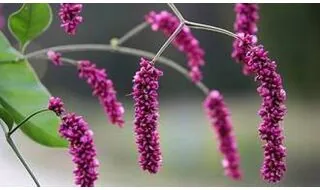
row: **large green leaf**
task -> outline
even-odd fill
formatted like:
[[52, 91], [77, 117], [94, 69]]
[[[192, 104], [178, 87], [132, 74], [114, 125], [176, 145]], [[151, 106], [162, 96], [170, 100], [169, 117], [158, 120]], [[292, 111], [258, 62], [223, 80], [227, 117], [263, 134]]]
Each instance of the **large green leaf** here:
[[[16, 123], [20, 122], [29, 115], [37, 111], [46, 107], [50, 96], [50, 94], [46, 88], [42, 85], [34, 71], [27, 61], [23, 60], [16, 62], [8, 61], [8, 57], [14, 60], [21, 56], [18, 52], [13, 49], [3, 34], [0, 31], [0, 103], [13, 117]], [[54, 147], [66, 147], [67, 143], [60, 137], [58, 133], [59, 120], [52, 112], [46, 112], [36, 116], [26, 123], [21, 127], [22, 131], [33, 140], [43, 145]]]
[[11, 32], [20, 43], [20, 47], [24, 50], [28, 43], [30, 42], [46, 30], [50, 25], [52, 21], [52, 11], [50, 5], [46, 3], [34, 3], [30, 4], [25, 4], [16, 12], [10, 15], [8, 22], [9, 28]]

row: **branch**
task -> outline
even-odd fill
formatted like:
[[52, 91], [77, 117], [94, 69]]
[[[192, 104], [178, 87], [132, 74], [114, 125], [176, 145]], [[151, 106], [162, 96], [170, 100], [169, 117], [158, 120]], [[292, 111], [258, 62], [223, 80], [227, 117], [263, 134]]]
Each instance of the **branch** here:
[[[155, 55], [155, 54], [150, 52], [138, 49], [120, 46], [118, 46], [115, 48], [110, 45], [100, 44], [77, 44], [73, 45], [67, 45], [52, 47], [33, 52], [26, 55], [25, 55], [24, 59], [37, 58], [42, 58], [48, 59], [46, 56], [44, 57], [49, 50], [61, 52], [68, 52], [89, 51], [107, 51], [113, 53], [118, 53], [135, 56], [139, 57], [143, 57], [151, 59], [156, 56]], [[168, 66], [172, 68], [182, 74], [191, 81], [191, 79], [186, 69], [177, 63], [167, 58], [163, 57], [159, 57], [158, 62]], [[200, 82], [195, 84], [205, 95], [208, 94], [209, 90], [207, 86], [204, 83]], [[70, 59], [64, 58], [62, 60], [69, 63], [74, 64], [76, 64], [76, 61]]]

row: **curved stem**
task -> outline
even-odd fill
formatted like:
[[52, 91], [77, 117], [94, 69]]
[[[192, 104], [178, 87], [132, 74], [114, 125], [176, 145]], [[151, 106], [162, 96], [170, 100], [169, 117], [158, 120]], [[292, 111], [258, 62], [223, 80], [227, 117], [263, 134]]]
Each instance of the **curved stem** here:
[[189, 21], [186, 21], [185, 24], [191, 28], [205, 30], [207, 30], [220, 33], [230, 36], [234, 38], [239, 39], [239, 37], [235, 34], [229, 31], [228, 30], [213, 26], [205, 24], [198, 23]]
[[171, 42], [172, 42], [182, 29], [184, 25], [184, 22], [181, 22], [179, 25], [166, 41], [159, 50], [155, 56], [152, 60], [153, 63], [157, 62], [156, 61], [161, 55]]
[[18, 129], [25, 123], [28, 121], [34, 116], [41, 113], [47, 111], [51, 111], [47, 109], [43, 109], [41, 110], [40, 110], [30, 115], [21, 122], [14, 128], [8, 132], [8, 135], [9, 137]]
[[148, 23], [146, 22], [144, 22], [136, 26], [129, 31], [120, 38], [117, 41], [117, 45], [121, 45], [122, 44], [135, 35], [139, 33], [148, 26]]
[[[44, 57], [47, 51], [51, 50], [55, 51], [64, 52], [89, 51], [103, 51], [114, 52], [129, 55], [140, 57], [143, 57], [151, 59], [156, 56], [155, 55], [155, 54], [150, 52], [137, 49], [133, 48], [118, 46], [117, 48], [113, 48], [111, 45], [97, 44], [77, 44], [73, 45], [66, 45], [53, 47], [44, 49], [30, 53], [26, 55], [25, 56], [26, 59], [35, 58], [42, 58], [49, 59], [46, 57]], [[163, 57], [159, 57], [158, 62], [166, 65], [174, 69], [185, 76], [187, 78], [191, 81], [191, 78], [190, 78], [187, 70], [183, 67], [177, 63], [167, 58]], [[209, 90], [207, 86], [201, 82], [198, 83], [196, 83], [196, 85], [205, 95], [208, 94]], [[63, 58], [63, 61], [65, 61], [69, 63], [73, 64], [77, 63], [74, 60]]]
[[9, 134], [10, 133], [6, 134], [6, 138], [8, 143], [18, 158], [33, 180], [37, 187], [40, 187], [40, 184], [30, 168], [29, 167], [24, 159], [18, 150], [10, 136]]

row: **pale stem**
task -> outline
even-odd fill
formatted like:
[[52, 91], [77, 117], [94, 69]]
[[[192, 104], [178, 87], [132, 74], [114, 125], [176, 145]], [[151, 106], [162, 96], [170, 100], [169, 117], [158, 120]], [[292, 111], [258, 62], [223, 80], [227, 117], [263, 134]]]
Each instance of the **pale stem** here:
[[8, 133], [6, 136], [6, 138], [8, 143], [12, 149], [15, 153], [18, 158], [23, 165], [25, 169], [26, 169], [30, 176], [33, 180], [37, 187], [40, 187], [40, 184], [30, 168], [29, 167], [24, 159], [18, 150], [13, 141], [9, 135]]
[[117, 45], [121, 45], [122, 44], [128, 40], [135, 35], [137, 35], [139, 33], [148, 26], [148, 23], [146, 22], [144, 22], [136, 26], [129, 31], [120, 38], [117, 41]]
[[232, 37], [238, 39], [240, 38], [235, 34], [229, 31], [228, 30], [213, 26], [205, 24], [198, 23], [189, 21], [185, 21], [185, 24], [191, 28], [205, 30], [221, 33]]
[[5, 128], [2, 124], [1, 122], [0, 124], [2, 129], [5, 134], [6, 139], [9, 145], [12, 149], [18, 158], [19, 160], [27, 171], [30, 176], [38, 188], [39, 186], [40, 188], [40, 184], [30, 168], [29, 167], [24, 159], [15, 145], [13, 140], [12, 140], [10, 136], [7, 132]]
[[185, 22], [185, 20], [182, 15], [181, 13], [173, 3], [168, 3], [168, 5], [172, 10], [176, 16], [177, 16], [180, 21], [181, 22]]
[[177, 36], [184, 26], [184, 23], [180, 23], [179, 25], [166, 41], [159, 50], [155, 56], [152, 60], [151, 62], [155, 63], [156, 61], [161, 55], [168, 46], [175, 38]]
[[[25, 56], [26, 59], [33, 58], [43, 58], [48, 59], [46, 55], [47, 51], [52, 50], [52, 51], [63, 52], [89, 51], [107, 51], [113, 53], [115, 52], [123, 54], [136, 56], [139, 57], [143, 57], [151, 59], [156, 56], [155, 55], [155, 54], [150, 52], [133, 48], [118, 46], [117, 48], [113, 48], [111, 45], [99, 44], [77, 44], [73, 45], [68, 45], [52, 47], [33, 52], [26, 55]], [[167, 58], [161, 56], [161, 57], [158, 58], [158, 62], [168, 66], [172, 68], [182, 74], [191, 81], [191, 79], [186, 69], [177, 63]], [[208, 94], [209, 90], [202, 82], [199, 82], [195, 84], [205, 95]], [[60, 60], [73, 64], [77, 64], [77, 61], [70, 59], [64, 58]]]

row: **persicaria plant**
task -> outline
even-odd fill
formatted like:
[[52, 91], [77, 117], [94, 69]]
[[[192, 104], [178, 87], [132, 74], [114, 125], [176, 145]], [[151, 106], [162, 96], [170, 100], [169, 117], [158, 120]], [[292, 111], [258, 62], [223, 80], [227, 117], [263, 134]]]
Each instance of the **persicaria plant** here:
[[[158, 65], [164, 64], [176, 70], [183, 75], [205, 94], [202, 106], [218, 142], [218, 150], [221, 154], [222, 158], [221, 162], [226, 176], [234, 180], [241, 180], [245, 174], [241, 171], [240, 156], [231, 117], [231, 112], [221, 92], [216, 89], [210, 89], [202, 81], [203, 77], [202, 71], [205, 67], [205, 49], [192, 33], [194, 29], [206, 30], [221, 33], [234, 38], [232, 55], [233, 60], [241, 64], [245, 75], [252, 78], [257, 84], [257, 91], [261, 99], [261, 106], [257, 114], [262, 118], [257, 131], [263, 143], [263, 159], [260, 173], [263, 180], [272, 183], [279, 182], [285, 174], [286, 168], [286, 149], [284, 145], [284, 139], [282, 122], [286, 113], [285, 101], [286, 95], [281, 76], [277, 71], [277, 64], [269, 57], [268, 53], [258, 40], [258, 31], [259, 9], [257, 4], [240, 3], [236, 4], [234, 9], [235, 13], [234, 32], [214, 26], [191, 21], [185, 18], [174, 4], [168, 3], [168, 10], [158, 11], [151, 11], [141, 15], [141, 23], [128, 32], [122, 38], [113, 38], [109, 44], [83, 44], [65, 45], [46, 48], [29, 53], [25, 53], [29, 44], [49, 27], [54, 13], [60, 20], [62, 29], [69, 38], [77, 34], [77, 30], [81, 30], [81, 23], [86, 22], [81, 13], [86, 9], [85, 4], [61, 3], [58, 13], [52, 12], [50, 4], [24, 4], [18, 11], [11, 14], [7, 20], [9, 30], [19, 43], [19, 48], [15, 49], [0, 31], [0, 116], [2, 121], [1, 125], [7, 141], [37, 186], [41, 186], [35, 175], [27, 164], [18, 150], [12, 138], [13, 133], [20, 129], [35, 142], [48, 147], [68, 147], [70, 156], [75, 166], [73, 173], [75, 184], [82, 187], [89, 187], [94, 186], [99, 177], [99, 154], [94, 143], [94, 134], [85, 118], [74, 113], [65, 108], [63, 101], [56, 95], [52, 96], [49, 92], [41, 83], [29, 64], [30, 59], [49, 59], [57, 68], [71, 63], [77, 69], [79, 79], [84, 80], [92, 90], [92, 95], [98, 99], [110, 124], [120, 127], [125, 127], [125, 122], [124, 115], [125, 111], [123, 105], [118, 99], [116, 86], [109, 75], [108, 70], [99, 68], [91, 60], [74, 60], [66, 57], [65, 53], [73, 51], [108, 51], [137, 57], [137, 70], [132, 79], [132, 89], [130, 95], [134, 103], [134, 111], [133, 132], [135, 136], [138, 155], [137, 161], [142, 170], [154, 174], [160, 172], [162, 167], [167, 167], [163, 162], [164, 158], [161, 152], [159, 126], [159, 93], [160, 79], [167, 76]], [[167, 39], [155, 54], [147, 51], [123, 46], [126, 41], [148, 27], [155, 31], [162, 32]], [[170, 59], [163, 57], [163, 51], [171, 44], [186, 56], [186, 65], [180, 65]], [[5, 20], [0, 14], [0, 27], [4, 27]], [[33, 100], [32, 102], [18, 100], [26, 97]], [[38, 115], [48, 111], [54, 114]], [[36, 120], [30, 119], [37, 116]]]

